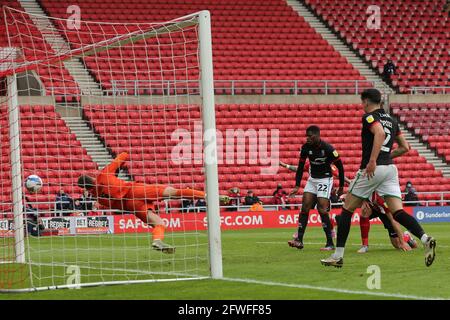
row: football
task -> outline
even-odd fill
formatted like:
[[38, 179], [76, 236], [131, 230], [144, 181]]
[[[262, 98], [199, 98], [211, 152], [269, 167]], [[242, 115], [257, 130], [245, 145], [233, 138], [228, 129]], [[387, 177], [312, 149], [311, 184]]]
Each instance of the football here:
[[38, 176], [36, 175], [31, 175], [27, 177], [25, 181], [25, 186], [27, 190], [31, 193], [35, 193], [39, 192], [43, 185], [42, 179]]

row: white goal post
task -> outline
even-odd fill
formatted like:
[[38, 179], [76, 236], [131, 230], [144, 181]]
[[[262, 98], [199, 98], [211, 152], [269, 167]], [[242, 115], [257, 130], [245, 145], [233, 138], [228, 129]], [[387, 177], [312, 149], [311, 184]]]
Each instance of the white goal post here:
[[[7, 84], [7, 93], [0, 100], [0, 132], [2, 141], [0, 195], [0, 292], [20, 292], [112, 284], [121, 284], [214, 278], [219, 280], [223, 276], [221, 243], [211, 28], [210, 13], [205, 10], [166, 22], [148, 23], [116, 23], [81, 21], [78, 28], [70, 28], [68, 20], [30, 14], [13, 8], [3, 7], [10, 49], [17, 47], [20, 54], [1, 58], [0, 80]], [[77, 185], [77, 177], [86, 174], [94, 177], [122, 152], [128, 155], [116, 173], [117, 177], [137, 186], [169, 186], [179, 191], [175, 195], [146, 199], [109, 199], [110, 204], [117, 200], [124, 209], [106, 205]], [[176, 248], [175, 253], [169, 254], [152, 249], [156, 227], [135, 216], [127, 201], [144, 202], [164, 221], [164, 242]], [[191, 200], [186, 194], [196, 190], [205, 192], [206, 206], [194, 204], [194, 212], [184, 212], [183, 203]], [[40, 176], [43, 181], [43, 188], [34, 195], [24, 187], [24, 181], [31, 173]], [[173, 149], [181, 146], [188, 152], [175, 159]]]

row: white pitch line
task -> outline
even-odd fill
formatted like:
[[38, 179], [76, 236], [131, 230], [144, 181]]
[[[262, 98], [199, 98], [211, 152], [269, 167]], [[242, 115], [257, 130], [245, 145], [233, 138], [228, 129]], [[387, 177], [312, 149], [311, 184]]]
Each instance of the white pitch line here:
[[252, 284], [257, 284], [273, 286], [289, 287], [291, 288], [306, 289], [322, 291], [334, 292], [350, 294], [356, 294], [374, 296], [378, 296], [388, 298], [398, 298], [418, 300], [448, 300], [448, 298], [438, 297], [424, 297], [412, 295], [407, 295], [396, 293], [391, 293], [368, 291], [364, 291], [343, 289], [326, 287], [308, 285], [298, 284], [293, 284], [276, 282], [255, 280], [250, 279], [228, 278], [222, 278], [221, 280], [236, 282], [240, 282]]
[[[273, 241], [269, 241], [265, 242], [256, 242], [256, 244], [284, 244], [287, 242]], [[374, 243], [376, 244], [371, 243], [370, 242], [369, 247], [373, 246], [377, 246], [384, 247], [384, 246], [388, 247], [392, 247], [392, 245], [390, 244], [384, 244]], [[303, 242], [304, 244], [313, 245], [323, 245], [323, 243], [321, 242]], [[444, 245], [437, 245], [438, 249], [440, 247], [445, 248], [449, 248], [450, 246]], [[355, 244], [357, 243], [353, 243], [349, 245], [356, 246], [361, 246], [361, 243]]]

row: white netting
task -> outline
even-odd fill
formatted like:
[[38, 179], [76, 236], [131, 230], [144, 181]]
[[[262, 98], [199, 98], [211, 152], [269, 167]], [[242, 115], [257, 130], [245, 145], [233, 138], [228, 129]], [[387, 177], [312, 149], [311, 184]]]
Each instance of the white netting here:
[[[180, 190], [185, 194], [195, 190], [205, 191], [205, 176], [203, 168], [202, 113], [200, 90], [201, 77], [198, 15], [195, 14], [166, 23], [117, 24], [80, 21], [76, 27], [71, 21], [33, 15], [11, 8], [5, 8], [4, 12], [10, 50], [16, 52], [3, 57], [1, 73], [3, 79], [17, 77], [18, 106], [14, 105], [12, 97], [3, 92], [0, 117], [1, 139], [2, 143], [0, 192], [1, 218], [0, 286], [4, 289], [62, 286], [78, 283], [78, 273], [81, 284], [143, 280], [182, 279], [209, 276], [208, 245], [204, 203], [199, 203], [187, 213], [183, 213], [183, 196], [177, 193], [168, 198], [158, 194], [158, 199], [151, 201], [166, 225], [164, 242], [177, 247], [174, 255], [152, 250], [153, 230], [131, 213], [103, 206], [95, 199], [87, 199], [76, 183], [81, 174], [95, 176], [119, 154], [126, 152], [128, 157], [116, 175], [129, 183], [162, 184]], [[23, 187], [25, 225], [29, 226], [25, 239], [25, 264], [11, 263], [16, 259], [13, 217], [13, 199], [10, 172], [12, 157], [9, 147], [9, 113], [19, 111], [20, 158], [21, 182], [33, 173], [42, 178], [44, 185], [39, 193], [33, 195]], [[29, 222], [38, 216], [37, 230]], [[126, 199], [148, 201], [149, 199]]]

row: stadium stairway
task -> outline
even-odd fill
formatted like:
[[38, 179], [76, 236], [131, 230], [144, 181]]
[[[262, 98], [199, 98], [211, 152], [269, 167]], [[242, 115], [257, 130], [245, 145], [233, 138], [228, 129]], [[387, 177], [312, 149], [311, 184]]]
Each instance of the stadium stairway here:
[[[46, 14], [36, 0], [19, 0], [20, 3], [25, 10], [30, 16], [33, 22], [42, 34], [46, 42], [48, 42], [53, 50], [58, 54], [62, 54], [70, 51], [70, 46], [61, 36], [52, 23], [50, 19], [44, 18]], [[65, 67], [73, 78], [77, 83], [83, 94], [94, 95], [103, 95], [100, 85], [96, 82], [86, 69], [80, 60], [72, 58], [73, 59], [64, 62]], [[43, 17], [33, 16], [38, 15]]]
[[346, 46], [346, 44], [339, 39], [332, 31], [313, 14], [308, 9], [300, 0], [286, 0], [287, 4], [291, 6], [294, 10], [308, 22], [313, 29], [318, 33], [344, 57], [359, 71], [361, 75], [365, 77], [368, 81], [372, 81], [375, 87], [385, 94], [385, 95], [394, 93], [393, 89], [388, 85], [372, 70], [367, 66], [365, 62]]
[[409, 132], [405, 125], [400, 123], [400, 128], [403, 134], [410, 145], [412, 149], [418, 150], [419, 155], [425, 157], [429, 163], [433, 164], [436, 170], [442, 171], [444, 177], [450, 178], [450, 166], [446, 164], [443, 160], [436, 156], [434, 152], [429, 149], [426, 144], [421, 142], [419, 139]]
[[[63, 117], [62, 118], [70, 129], [72, 133], [76, 134], [76, 138], [80, 141], [81, 145], [87, 152], [87, 153], [98, 166], [99, 170], [103, 168], [113, 160], [113, 158], [99, 138], [99, 136], [92, 131], [89, 125], [89, 122], [85, 120], [80, 117]], [[127, 172], [123, 170], [120, 170], [119, 174], [119, 178], [130, 181], [131, 179]]]
[[89, 126], [88, 121], [84, 120], [80, 117], [62, 117], [66, 124], [70, 129], [72, 133], [76, 135], [77, 140], [79, 140], [82, 146], [97, 164], [100, 169], [102, 168], [113, 160], [111, 156], [102, 143], [96, 134], [91, 130]]

